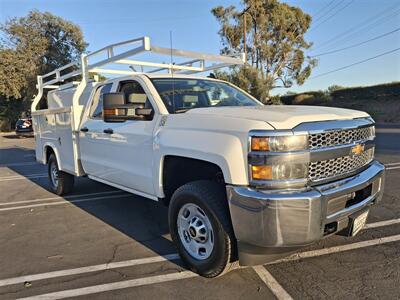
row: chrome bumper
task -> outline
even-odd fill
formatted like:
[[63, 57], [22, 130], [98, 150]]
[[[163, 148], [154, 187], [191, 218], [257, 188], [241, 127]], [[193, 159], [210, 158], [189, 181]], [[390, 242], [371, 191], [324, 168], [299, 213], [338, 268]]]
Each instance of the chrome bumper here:
[[[240, 264], [245, 265], [258, 264], [274, 258], [291, 252], [321, 239], [327, 235], [339, 232], [347, 227], [349, 223], [349, 216], [379, 201], [382, 197], [384, 180], [384, 166], [375, 160], [367, 169], [354, 176], [327, 184], [296, 191], [275, 190], [260, 190], [247, 187], [227, 186], [227, 192], [233, 227], [238, 243]], [[354, 202], [355, 193], [366, 188], [370, 189], [369, 196]], [[270, 258], [266, 258], [265, 253], [269, 254]]]

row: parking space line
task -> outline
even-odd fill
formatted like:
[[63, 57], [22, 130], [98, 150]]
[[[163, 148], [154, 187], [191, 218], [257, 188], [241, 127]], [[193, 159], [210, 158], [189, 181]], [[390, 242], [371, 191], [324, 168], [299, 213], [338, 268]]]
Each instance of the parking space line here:
[[0, 176], [0, 180], [5, 179], [17, 177], [26, 176], [36, 176], [47, 175], [47, 173], [35, 173], [33, 174], [13, 174], [4, 176]]
[[96, 265], [71, 269], [50, 272], [38, 274], [22, 276], [0, 280], [0, 287], [15, 284], [22, 283], [26, 281], [30, 282], [40, 280], [53, 278], [87, 273], [106, 270], [147, 264], [159, 262], [175, 260], [179, 259], [179, 255], [175, 253], [176, 254], [169, 254], [162, 256], [158, 256], [117, 262], [107, 263]]
[[[0, 280], [0, 286], [10, 285], [30, 281], [40, 280], [65, 276], [80, 274], [110, 269], [119, 268], [171, 260], [178, 260], [180, 256], [176, 253], [163, 256], [158, 256], [103, 264], [44, 273], [17, 277]], [[96, 293], [100, 290], [105, 291], [145, 285], [174, 280], [178, 280], [193, 277], [197, 275], [188, 271], [144, 278], [89, 287], [46, 294], [26, 299], [55, 299]], [[268, 264], [274, 264], [308, 258], [357, 249], [399, 241], [400, 241], [400, 235], [396, 235], [387, 237], [344, 245], [327, 248], [299, 253], [277, 261]], [[290, 297], [267, 270], [263, 271], [258, 265], [254, 270], [279, 299], [291, 299]], [[371, 223], [366, 229], [400, 223], [398, 219]], [[187, 277], [182, 273], [192, 274]]]
[[59, 299], [87, 295], [116, 290], [135, 287], [148, 285], [171, 281], [186, 279], [191, 278], [199, 276], [191, 271], [185, 271], [183, 272], [177, 272], [164, 275], [160, 275], [129, 280], [98, 285], [81, 288], [67, 290], [23, 298], [19, 299], [33, 299], [37, 300], [44, 299], [48, 300], [55, 299]]
[[260, 265], [261, 266], [253, 266], [252, 268], [271, 291], [277, 298], [279, 300], [291, 300], [293, 299], [283, 288], [276, 280], [271, 274], [264, 266]]
[[386, 168], [386, 170], [391, 170], [400, 169], [400, 162], [391, 162], [393, 163], [388, 163], [384, 164]]
[[78, 203], [83, 202], [99, 200], [103, 199], [122, 198], [130, 197], [133, 195], [131, 194], [124, 194], [120, 195], [115, 195], [98, 197], [82, 199], [73, 200], [67, 201], [67, 200], [55, 202], [45, 203], [36, 204], [21, 206], [2, 208], [0, 208], [0, 211], [8, 211], [27, 208], [31, 208], [45, 206], [49, 206], [62, 205]]
[[71, 198], [88, 197], [88, 196], [103, 195], [111, 194], [120, 193], [122, 194], [126, 192], [119, 190], [114, 190], [116, 191], [112, 191], [98, 192], [94, 193], [80, 194], [62, 197], [56, 196], [58, 197], [39, 198], [35, 199], [18, 201], [10, 202], [0, 203], [0, 206], [14, 205], [18, 204], [31, 203], [54, 200], [67, 200]]
[[400, 235], [395, 235], [381, 238], [348, 244], [320, 249], [297, 253], [286, 258], [281, 259], [267, 264], [275, 264], [285, 262], [294, 261], [306, 258], [316, 257], [324, 255], [336, 253], [364, 248], [372, 246], [380, 245], [388, 243], [400, 241]]
[[386, 170], [391, 170], [400, 169], [400, 166], [397, 166], [393, 167], [386, 167]]
[[[59, 299], [86, 295], [115, 290], [135, 287], [171, 281], [186, 279], [198, 276], [198, 275], [189, 271], [182, 272], [179, 272], [135, 279], [98, 285], [55, 292], [23, 298], [20, 299]], [[317, 250], [304, 252], [298, 254], [275, 262], [271, 262], [270, 264], [274, 264], [302, 259], [351, 250], [398, 241], [400, 241], [400, 235], [391, 236], [367, 241], [344, 245]], [[272, 276], [268, 277], [264, 271], [262, 274], [262, 280], [267, 279], [270, 286], [274, 288], [276, 293], [282, 297], [285, 295], [283, 288], [279, 290], [279, 285], [274, 278], [272, 282]], [[277, 298], [280, 299], [290, 299], [292, 298]], [[291, 296], [286, 293], [288, 297]]]
[[0, 167], [12, 167], [21, 166], [36, 165], [40, 165], [39, 163], [35, 161], [30, 161], [32, 162], [28, 162], [12, 163], [0, 164]]
[[382, 221], [377, 222], [373, 223], [366, 224], [363, 229], [367, 229], [376, 228], [384, 226], [386, 226], [398, 224], [400, 223], [400, 218], [398, 219], [394, 219]]
[[[63, 270], [55, 271], [44, 273], [23, 276], [5, 279], [0, 280], [0, 287], [3, 286], [20, 283], [27, 281], [32, 281], [52, 278], [73, 275], [98, 271], [110, 269], [127, 267], [132, 266], [145, 264], [159, 262], [169, 260], [175, 260], [179, 259], [179, 255], [176, 253], [166, 255], [162, 256], [157, 256], [145, 258], [130, 260], [102, 264], [83, 267]], [[373, 228], [394, 224], [400, 223], [400, 219], [393, 219], [395, 220], [390, 220], [367, 224], [369, 225], [365, 227], [366, 229]], [[105, 193], [110, 193], [114, 191], [104, 192]], [[83, 194], [79, 196], [86, 195]], [[75, 195], [76, 197], [79, 195]]]
[[36, 174], [20, 175], [16, 175], [0, 177], [0, 182], [11, 181], [17, 180], [32, 179], [43, 178], [48, 176], [47, 173], [38, 173]]

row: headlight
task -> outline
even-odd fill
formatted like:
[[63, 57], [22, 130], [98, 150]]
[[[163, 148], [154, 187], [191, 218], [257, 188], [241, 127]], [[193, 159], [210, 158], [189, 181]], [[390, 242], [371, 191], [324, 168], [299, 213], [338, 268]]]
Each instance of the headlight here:
[[308, 135], [291, 135], [289, 136], [279, 136], [261, 137], [253, 136], [251, 139], [251, 151], [261, 151], [282, 152], [286, 152], [304, 150], [308, 148]]
[[251, 166], [252, 178], [254, 180], [283, 180], [302, 179], [307, 178], [308, 174], [308, 164], [304, 163], [294, 163], [292, 164], [283, 164], [269, 165], [255, 166]]

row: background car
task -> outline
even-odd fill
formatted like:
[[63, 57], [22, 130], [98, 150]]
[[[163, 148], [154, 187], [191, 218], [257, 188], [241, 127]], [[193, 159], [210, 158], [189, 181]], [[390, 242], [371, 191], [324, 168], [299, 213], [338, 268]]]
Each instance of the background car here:
[[32, 136], [33, 134], [32, 119], [30, 118], [22, 118], [24, 119], [19, 119], [16, 123], [15, 129], [16, 135], [25, 136]]

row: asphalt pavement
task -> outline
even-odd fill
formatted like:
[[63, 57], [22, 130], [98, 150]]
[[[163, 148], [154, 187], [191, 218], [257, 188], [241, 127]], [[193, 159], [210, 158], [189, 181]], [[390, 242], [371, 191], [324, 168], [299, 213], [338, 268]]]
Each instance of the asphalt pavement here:
[[77, 178], [73, 193], [65, 197], [58, 197], [49, 191], [46, 167], [34, 162], [34, 138], [17, 138], [13, 133], [0, 135], [0, 299], [12, 299], [30, 297], [34, 299], [56, 299], [74, 297], [78, 299], [257, 299], [344, 299], [396, 299], [400, 297], [400, 127], [385, 125], [377, 129], [376, 157], [387, 166], [386, 184], [383, 201], [371, 209], [367, 226], [356, 237], [350, 238], [335, 236], [329, 237], [289, 258], [263, 266], [237, 269], [219, 278], [205, 279], [187, 271], [182, 264], [170, 239], [167, 222], [167, 210], [162, 204], [133, 195], [84, 178]]

